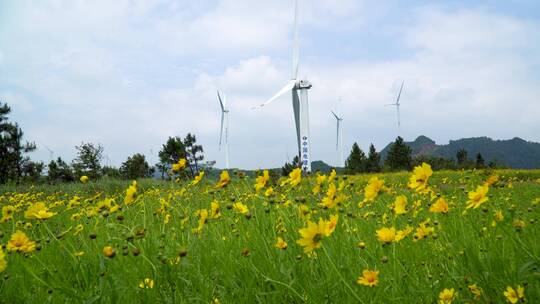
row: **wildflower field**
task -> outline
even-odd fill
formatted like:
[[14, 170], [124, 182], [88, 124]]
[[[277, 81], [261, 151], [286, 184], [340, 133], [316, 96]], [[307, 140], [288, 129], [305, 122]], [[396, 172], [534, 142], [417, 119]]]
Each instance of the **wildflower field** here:
[[167, 181], [142, 180], [135, 182], [83, 179], [77, 184], [40, 185], [29, 187], [3, 186], [0, 190], [2, 217], [0, 228], [0, 303], [132, 303], [151, 302], [174, 303], [316, 303], [499, 303], [540, 302], [540, 242], [539, 235], [540, 171], [520, 171], [512, 170], [484, 171], [432, 172], [429, 165], [425, 164], [410, 172], [349, 176], [336, 174], [303, 176], [295, 169], [288, 178], [275, 179], [262, 170], [255, 179], [236, 172], [223, 172], [219, 181], [207, 179], [202, 173], [194, 180]]

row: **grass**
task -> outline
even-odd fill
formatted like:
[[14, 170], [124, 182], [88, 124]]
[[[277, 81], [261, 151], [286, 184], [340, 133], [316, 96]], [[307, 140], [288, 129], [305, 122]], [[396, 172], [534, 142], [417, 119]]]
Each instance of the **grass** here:
[[[105, 180], [80, 184], [41, 185], [0, 187], [0, 204], [18, 206], [13, 219], [0, 224], [0, 243], [6, 245], [15, 230], [21, 230], [38, 243], [40, 249], [28, 254], [6, 251], [7, 268], [0, 275], [0, 303], [39, 302], [113, 303], [124, 302], [209, 303], [305, 303], [321, 302], [402, 303], [435, 303], [444, 288], [453, 288], [457, 293], [454, 302], [503, 303], [506, 286], [524, 286], [526, 300], [532, 304], [540, 299], [540, 255], [539, 230], [540, 171], [492, 171], [435, 172], [428, 183], [437, 196], [444, 196], [449, 203], [449, 214], [433, 213], [428, 211], [436, 196], [417, 194], [406, 186], [410, 172], [378, 174], [387, 187], [372, 203], [359, 208], [358, 203], [364, 199], [364, 188], [372, 175], [338, 176], [335, 183], [345, 187], [339, 192], [347, 198], [337, 208], [325, 209], [318, 206], [327, 191], [327, 181], [318, 195], [312, 193], [316, 177], [303, 178], [299, 186], [280, 186], [278, 181], [273, 181], [258, 193], [254, 190], [255, 179], [234, 177], [228, 186], [222, 189], [214, 189], [215, 181], [205, 180], [193, 187], [188, 180], [181, 183], [139, 180], [136, 201], [127, 206], [123, 203], [128, 181]], [[322, 239], [321, 247], [308, 254], [296, 243], [307, 220], [327, 219], [333, 214], [339, 214], [338, 226], [331, 235]], [[416, 228], [427, 219], [435, 231], [425, 239], [414, 241], [414, 231], [401, 241], [384, 245], [377, 239], [376, 231], [383, 227]], [[500, 181], [489, 188], [489, 200], [476, 209], [465, 209], [468, 192], [483, 184], [490, 174], [500, 175]], [[45, 202], [56, 215], [46, 220], [26, 219], [24, 214], [28, 206], [39, 201]], [[197, 209], [209, 209], [212, 201], [219, 202], [221, 215], [218, 219], [208, 219], [198, 234], [192, 232], [198, 225]], [[73, 214], [95, 210], [95, 205], [107, 197], [112, 199], [123, 208], [114, 212], [102, 210], [93, 215], [72, 219]], [[355, 283], [364, 269], [379, 270], [378, 286], [368, 287]], [[402, 194], [408, 198], [406, 215], [394, 215], [390, 207], [396, 196]], [[475, 283], [484, 290], [477, 301], [467, 287]], [[241, 214], [231, 207], [236, 201], [248, 205], [249, 213]], [[112, 246], [117, 253], [112, 259], [103, 255], [104, 246]], [[289, 244], [285, 251], [274, 246], [279, 235]], [[72, 196], [80, 196], [81, 205], [67, 209]], [[153, 280], [153, 288], [140, 288], [139, 284], [146, 278]], [[504, 219], [493, 224], [495, 211], [503, 212]], [[263, 192], [270, 186], [274, 187], [275, 194], [267, 198]], [[162, 201], [170, 204], [162, 213], [158, 212]], [[79, 234], [74, 233], [80, 223], [84, 228]], [[413, 202], [421, 200], [421, 207], [413, 208]], [[365, 242], [365, 249], [358, 246], [359, 242]], [[171, 217], [166, 224], [166, 214]]]

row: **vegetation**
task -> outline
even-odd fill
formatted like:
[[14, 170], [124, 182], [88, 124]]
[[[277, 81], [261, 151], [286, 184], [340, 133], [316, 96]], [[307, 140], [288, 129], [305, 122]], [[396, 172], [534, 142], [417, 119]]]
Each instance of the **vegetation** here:
[[56, 185], [37, 185], [31, 188], [13, 185], [0, 187], [2, 210], [0, 264], [2, 301], [8, 303], [39, 302], [89, 302], [112, 303], [124, 302], [221, 303], [309, 303], [325, 301], [348, 303], [459, 303], [463, 302], [500, 303], [514, 300], [535, 303], [540, 297], [540, 281], [538, 275], [540, 248], [537, 238], [539, 233], [540, 171], [487, 170], [433, 172], [427, 164], [423, 164], [410, 173], [392, 173], [348, 176], [332, 174], [309, 177], [302, 176], [299, 169], [291, 171], [288, 177], [276, 180], [263, 171], [256, 177], [222, 172], [219, 182], [208, 180], [201, 172], [193, 180], [163, 181], [143, 179], [135, 183], [108, 179]]
[[32, 181], [41, 174], [43, 167], [43, 163], [33, 163], [25, 154], [30, 152], [36, 149], [35, 143], [23, 142], [23, 132], [17, 123], [8, 121], [8, 114], [12, 111], [9, 106], [0, 102], [0, 184], [10, 181], [20, 182], [21, 178], [26, 177]]
[[[438, 145], [432, 140], [424, 136], [419, 136], [416, 140], [404, 143], [412, 149], [413, 158], [421, 155], [456, 160], [457, 152], [462, 149], [467, 151], [468, 155], [474, 157], [480, 153], [485, 163], [489, 166], [506, 167], [524, 169], [540, 168], [540, 143], [528, 142], [517, 137], [509, 140], [493, 140], [487, 137], [468, 138], [456, 140], [451, 140], [447, 145]], [[384, 161], [388, 152], [389, 145], [381, 151], [381, 157]], [[472, 166], [476, 166], [473, 161]]]
[[384, 165], [387, 169], [392, 171], [405, 170], [410, 170], [412, 161], [412, 149], [405, 144], [402, 138], [398, 136], [395, 142], [391, 144], [385, 161]]
[[135, 179], [149, 177], [153, 171], [147, 162], [144, 155], [137, 153], [130, 157], [122, 164], [120, 168], [120, 172], [124, 178], [131, 179]]

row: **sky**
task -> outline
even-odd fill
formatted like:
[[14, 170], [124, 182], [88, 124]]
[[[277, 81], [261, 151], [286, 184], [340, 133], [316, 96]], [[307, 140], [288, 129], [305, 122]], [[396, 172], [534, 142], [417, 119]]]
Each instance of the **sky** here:
[[[75, 146], [83, 142], [99, 143], [105, 148], [105, 164], [118, 166], [134, 153], [144, 153], [152, 165], [158, 161], [158, 152], [169, 136], [183, 136], [192, 131], [204, 149], [205, 160], [215, 160], [217, 167], [224, 167], [224, 151], [219, 151], [220, 110], [215, 89], [226, 93], [230, 111], [230, 159], [232, 167], [248, 169], [279, 167], [297, 152], [291, 97], [286, 95], [261, 110], [251, 109], [276, 93], [290, 78], [294, 7], [293, 0], [254, 1], [244, 0], [92, 0], [0, 0], [0, 101], [8, 103], [12, 109], [11, 119], [19, 123], [27, 140], [36, 142], [38, 149], [30, 155], [32, 159], [46, 162], [59, 156], [70, 162], [75, 156]], [[425, 1], [299, 0], [300, 74], [314, 84], [309, 92], [311, 147], [313, 159], [337, 165], [336, 122], [329, 110], [335, 109], [342, 114], [345, 155], [355, 141], [366, 152], [371, 142], [379, 150], [399, 135], [410, 141], [423, 134], [442, 144], [454, 139], [483, 136], [499, 139], [519, 138], [540, 143], [540, 2], [536, 0]], [[397, 128], [395, 108], [383, 105], [395, 102], [401, 81], [405, 82], [401, 100], [401, 129]]]

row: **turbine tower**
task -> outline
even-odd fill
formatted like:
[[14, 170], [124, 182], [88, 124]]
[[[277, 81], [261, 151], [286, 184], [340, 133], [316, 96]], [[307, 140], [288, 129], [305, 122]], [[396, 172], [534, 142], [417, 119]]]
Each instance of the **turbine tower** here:
[[298, 149], [298, 153], [302, 169], [305, 172], [311, 172], [309, 120], [308, 91], [312, 86], [310, 82], [304, 79], [302, 80], [298, 78], [299, 60], [299, 49], [298, 26], [298, 0], [296, 0], [295, 3], [294, 28], [294, 34], [292, 58], [292, 75], [291, 79], [283, 88], [267, 101], [258, 107], [263, 107], [288, 92], [292, 92], [292, 102], [295, 121]]
[[331, 112], [336, 119], [337, 124], [336, 141], [336, 148], [338, 160], [338, 166], [342, 168], [344, 167], [343, 145], [343, 139], [341, 123], [343, 120], [343, 118], [339, 116], [333, 111], [331, 111]]
[[222, 99], [222, 97], [219, 91], [218, 89], [217, 93], [221, 108], [221, 128], [220, 133], [219, 148], [221, 152], [222, 141], [224, 128], [225, 126], [225, 165], [226, 169], [229, 169], [229, 145], [228, 141], [229, 119], [229, 110], [227, 107], [226, 102], [226, 98], [224, 95]]
[[402, 91], [404, 83], [404, 81], [403, 80], [397, 97], [396, 103], [388, 104], [384, 105], [387, 106], [396, 106], [397, 116], [397, 121], [398, 131], [399, 133], [400, 127], [400, 102], [400, 98]]

